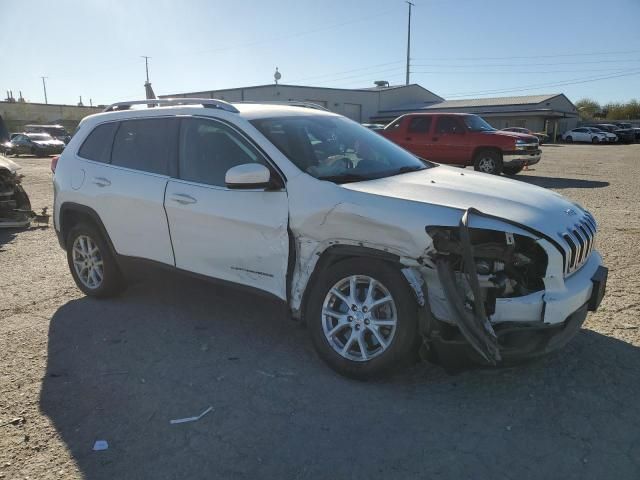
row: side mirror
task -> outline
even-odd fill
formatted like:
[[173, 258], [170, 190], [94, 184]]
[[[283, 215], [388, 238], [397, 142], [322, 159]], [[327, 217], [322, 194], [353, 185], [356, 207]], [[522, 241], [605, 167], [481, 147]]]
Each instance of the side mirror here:
[[266, 188], [271, 186], [271, 173], [268, 168], [261, 164], [255, 163], [250, 163], [246, 164], [238, 165], [229, 169], [225, 175], [225, 182], [228, 188], [235, 189], [247, 189]]

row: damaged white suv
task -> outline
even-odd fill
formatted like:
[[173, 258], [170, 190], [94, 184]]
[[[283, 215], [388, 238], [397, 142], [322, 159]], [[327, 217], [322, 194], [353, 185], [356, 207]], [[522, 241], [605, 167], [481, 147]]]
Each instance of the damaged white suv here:
[[138, 259], [265, 292], [287, 303], [293, 316], [305, 320], [319, 355], [339, 373], [358, 378], [376, 376], [415, 360], [418, 351], [441, 361], [463, 357], [487, 364], [532, 357], [562, 346], [578, 331], [589, 310], [596, 310], [604, 294], [607, 271], [594, 247], [597, 226], [591, 214], [556, 193], [520, 182], [435, 164], [420, 159], [364, 127], [316, 106], [238, 103], [204, 99], [153, 100], [156, 108], [146, 108], [149, 100], [114, 104], [104, 113], [85, 118], [57, 163], [54, 177], [56, 230], [77, 286], [87, 294], [105, 298], [124, 287], [123, 271], [128, 260]]

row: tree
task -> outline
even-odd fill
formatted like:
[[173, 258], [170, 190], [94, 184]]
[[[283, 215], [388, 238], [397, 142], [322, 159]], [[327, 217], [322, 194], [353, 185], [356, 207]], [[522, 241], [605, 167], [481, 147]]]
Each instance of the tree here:
[[601, 113], [602, 109], [599, 103], [594, 100], [587, 98], [583, 98], [575, 103], [578, 113], [581, 119], [592, 119], [597, 116]]

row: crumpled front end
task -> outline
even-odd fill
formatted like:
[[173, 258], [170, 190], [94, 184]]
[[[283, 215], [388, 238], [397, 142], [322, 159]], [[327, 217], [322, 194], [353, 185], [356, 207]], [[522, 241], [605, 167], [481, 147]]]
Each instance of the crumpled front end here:
[[8, 168], [2, 168], [0, 165], [0, 228], [23, 227], [29, 225], [34, 215], [31, 209], [30, 201], [20, 182], [21, 178], [16, 172]]
[[538, 356], [560, 347], [575, 335], [586, 318], [587, 311], [597, 309], [606, 287], [606, 272], [599, 254], [593, 250], [596, 226], [588, 212], [577, 224], [576, 235], [557, 240], [512, 224], [495, 221], [489, 228], [472, 226], [488, 219], [480, 212], [470, 209], [464, 213], [457, 226], [431, 226], [426, 229], [432, 243], [419, 270], [426, 290], [427, 328], [423, 333], [426, 346], [439, 356], [464, 354], [483, 363], [494, 364], [507, 360]]

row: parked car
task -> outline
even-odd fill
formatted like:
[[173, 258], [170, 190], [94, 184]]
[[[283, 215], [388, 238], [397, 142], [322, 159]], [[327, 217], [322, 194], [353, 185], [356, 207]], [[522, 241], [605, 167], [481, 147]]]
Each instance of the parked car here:
[[549, 136], [544, 132], [534, 132], [526, 128], [520, 127], [507, 127], [502, 129], [502, 131], [507, 131], [525, 134], [534, 136], [538, 138], [540, 146], [544, 143], [549, 141]]
[[624, 143], [633, 143], [635, 140], [635, 134], [634, 130], [630, 128], [626, 129], [621, 128], [616, 125], [612, 124], [597, 124], [592, 126], [608, 132], [616, 134], [619, 142]]
[[605, 135], [605, 141], [608, 143], [616, 143], [618, 140], [618, 136], [615, 134], [601, 129], [596, 127], [586, 127], [589, 131], [597, 133], [601, 133]]
[[538, 163], [541, 157], [538, 140], [535, 136], [512, 132], [497, 130], [477, 115], [452, 113], [417, 113], [404, 115], [390, 123], [380, 134], [422, 158], [437, 162], [462, 166], [474, 166], [475, 170], [492, 174], [504, 173], [511, 175], [519, 173], [525, 166]]
[[[321, 357], [339, 373], [358, 378], [377, 376], [412, 362], [418, 348], [443, 361], [447, 352], [460, 354], [486, 365], [541, 355], [561, 346], [577, 333], [589, 310], [596, 310], [605, 292], [607, 271], [594, 247], [597, 227], [593, 215], [575, 203], [541, 187], [427, 162], [343, 116], [317, 109], [269, 104], [231, 103], [209, 99], [153, 100], [161, 107], [135, 109], [149, 100], [114, 104], [103, 113], [86, 117], [54, 167], [54, 226], [77, 287], [89, 296], [110, 297], [125, 288], [126, 266], [137, 260], [270, 294], [287, 305], [293, 317], [306, 322], [313, 344]], [[515, 140], [526, 137], [489, 131], [485, 135]]]
[[66, 145], [61, 141], [53, 138], [48, 134], [44, 133], [22, 133], [14, 136], [9, 143], [4, 146], [6, 155], [14, 155], [31, 154], [37, 156], [46, 156], [56, 154], [60, 154]]
[[561, 137], [563, 141], [570, 143], [575, 142], [583, 142], [596, 144], [605, 142], [607, 141], [607, 137], [605, 132], [600, 131], [586, 127], [580, 127], [564, 132]]
[[70, 133], [61, 125], [40, 125], [30, 124], [25, 126], [25, 132], [30, 133], [46, 133], [50, 135], [55, 139], [59, 140], [65, 143], [65, 145], [70, 141], [71, 137]]
[[630, 130], [633, 135], [634, 141], [636, 141], [640, 140], [640, 128], [638, 128], [634, 127], [631, 123], [625, 122], [613, 122], [614, 125], [623, 130]]

